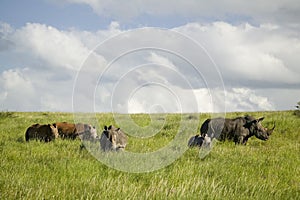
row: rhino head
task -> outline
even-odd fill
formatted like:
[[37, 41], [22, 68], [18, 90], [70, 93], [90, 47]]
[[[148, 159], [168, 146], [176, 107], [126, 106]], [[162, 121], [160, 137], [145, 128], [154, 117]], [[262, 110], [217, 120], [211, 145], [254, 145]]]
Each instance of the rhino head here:
[[275, 122], [272, 129], [270, 129], [263, 127], [261, 123], [264, 119], [264, 117], [262, 117], [258, 119], [256, 119], [250, 116], [246, 116], [245, 118], [247, 122], [246, 123], [245, 127], [249, 128], [250, 134], [255, 135], [258, 139], [263, 140], [265, 141], [269, 139], [269, 137], [272, 133], [275, 128]]
[[113, 127], [115, 126], [110, 125], [109, 127], [105, 126], [104, 125], [104, 130], [101, 136], [100, 141], [101, 147], [104, 151], [111, 150], [119, 151], [120, 150], [124, 150], [127, 144], [127, 137], [123, 131], [119, 128]]

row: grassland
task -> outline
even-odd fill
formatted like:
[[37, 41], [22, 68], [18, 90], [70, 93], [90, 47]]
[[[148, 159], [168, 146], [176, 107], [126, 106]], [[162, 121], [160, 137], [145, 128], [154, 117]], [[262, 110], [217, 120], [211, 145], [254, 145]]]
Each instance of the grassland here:
[[[300, 199], [300, 118], [294, 115], [292, 111], [283, 111], [281, 112], [262, 112], [248, 113], [256, 117], [265, 116], [264, 125], [271, 126], [274, 120], [276, 124], [276, 128], [269, 141], [261, 141], [253, 137], [248, 142], [246, 146], [237, 146], [232, 142], [218, 142], [214, 147], [209, 155], [203, 159], [199, 159], [199, 149], [195, 148], [187, 150], [182, 156], [170, 165], [156, 171], [145, 173], [130, 173], [116, 170], [106, 166], [93, 157], [86, 149], [82, 149], [80, 140], [58, 140], [48, 143], [31, 141], [27, 144], [24, 140], [24, 134], [27, 127], [34, 123], [50, 123], [58, 121], [73, 121], [73, 113], [36, 113], [0, 112], [0, 199], [223, 199]], [[159, 133], [152, 137], [145, 139], [129, 137], [128, 151], [137, 152], [147, 152], [159, 149], [173, 139], [178, 129], [178, 122], [183, 118], [178, 114], [171, 114], [161, 118], [157, 116], [159, 120], [164, 120], [163, 126]], [[99, 127], [110, 124], [115, 124], [113, 114], [96, 114]], [[147, 126], [151, 121], [148, 115], [139, 114], [130, 116], [138, 126]], [[244, 113], [228, 113], [226, 117], [234, 117], [246, 114]], [[198, 126], [209, 116], [201, 113]]]

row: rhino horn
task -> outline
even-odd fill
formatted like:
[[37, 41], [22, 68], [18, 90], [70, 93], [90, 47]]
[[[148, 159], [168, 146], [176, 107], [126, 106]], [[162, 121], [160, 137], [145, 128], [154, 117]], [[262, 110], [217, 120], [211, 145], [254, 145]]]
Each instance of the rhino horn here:
[[274, 130], [276, 125], [274, 121], [274, 125], [272, 129], [268, 129], [267, 131], [268, 135], [271, 135]]

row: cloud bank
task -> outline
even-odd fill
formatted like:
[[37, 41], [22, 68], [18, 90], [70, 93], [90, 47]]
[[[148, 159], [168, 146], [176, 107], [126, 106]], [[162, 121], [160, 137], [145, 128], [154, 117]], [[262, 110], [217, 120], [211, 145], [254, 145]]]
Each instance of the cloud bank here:
[[[298, 67], [300, 50], [300, 41], [298, 32], [292, 28], [288, 29], [280, 24], [262, 24], [256, 26], [245, 23], [235, 25], [222, 21], [209, 23], [195, 22], [176, 27], [170, 31], [177, 32], [187, 39], [192, 41], [201, 46], [212, 60], [210, 66], [216, 65], [216, 68], [205, 67], [207, 62], [196, 63], [204, 77], [199, 76], [186, 61], [179, 56], [166, 51], [151, 49], [130, 52], [110, 63], [117, 50], [131, 48], [132, 44], [128, 43], [120, 47], [117, 40], [111, 39], [115, 48], [108, 48], [101, 52], [97, 52], [97, 47], [110, 38], [122, 33], [126, 36], [128, 29], [121, 29], [118, 22], [114, 22], [106, 29], [93, 32], [74, 30], [61, 30], [44, 24], [34, 23], [29, 23], [20, 28], [16, 29], [5, 23], [0, 23], [0, 92], [1, 110], [40, 111], [73, 111], [73, 88], [79, 76], [87, 77], [77, 92], [82, 106], [79, 110], [83, 111], [112, 112], [130, 113], [135, 112], [212, 112], [223, 111], [223, 103], [226, 107], [226, 111], [245, 111], [287, 109], [299, 100], [300, 84], [300, 68]], [[203, 53], [193, 51], [186, 43], [176, 39], [160, 40], [166, 35], [136, 35], [136, 46], [144, 47], [140, 42], [147, 38], [151, 41], [159, 41], [160, 45], [170, 45], [189, 57], [203, 56]], [[78, 1], [78, 3], [87, 3], [93, 7], [96, 12], [101, 12], [108, 7], [113, 7], [114, 0], [111, 5], [100, 4], [96, 1]], [[222, 78], [224, 86], [214, 85], [213, 79], [216, 69]], [[279, 90], [284, 91], [289, 91], [289, 97], [277, 99]], [[197, 1], [189, 1], [180, 6], [187, 9], [197, 3]], [[148, 9], [149, 13], [163, 13], [166, 9], [162, 5], [160, 10]], [[261, 12], [254, 4], [249, 2], [249, 7], [252, 12]], [[128, 13], [129, 18], [140, 14], [139, 10]], [[279, 9], [280, 3], [275, 1], [275, 6], [270, 11]], [[84, 64], [89, 66], [87, 71], [81, 69]], [[128, 14], [112, 10], [111, 15], [119, 13]], [[84, 93], [92, 90], [93, 95]], [[206, 80], [211, 82], [207, 87]], [[106, 70], [105, 74], [98, 73]], [[238, 6], [233, 10], [238, 10]]]

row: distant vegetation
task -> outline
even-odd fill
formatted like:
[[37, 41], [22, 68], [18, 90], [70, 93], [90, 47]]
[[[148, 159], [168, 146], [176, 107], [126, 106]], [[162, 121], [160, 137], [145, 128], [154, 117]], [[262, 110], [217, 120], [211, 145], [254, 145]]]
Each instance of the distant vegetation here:
[[294, 114], [295, 115], [299, 117], [300, 117], [300, 100], [295, 107], [296, 107], [296, 111], [295, 109]]
[[[276, 124], [275, 130], [269, 141], [261, 141], [254, 137], [249, 140], [246, 146], [237, 146], [232, 142], [217, 142], [209, 155], [203, 159], [199, 159], [199, 150], [195, 148], [187, 150], [182, 156], [169, 166], [153, 172], [136, 174], [118, 171], [103, 164], [93, 157], [85, 148], [81, 148], [81, 140], [63, 140], [59, 139], [48, 143], [32, 141], [25, 143], [24, 136], [26, 128], [32, 124], [37, 123], [45, 124], [60, 121], [73, 121], [73, 113], [15, 113], [5, 112], [0, 114], [0, 199], [223, 199], [296, 199], [300, 199], [300, 118], [293, 115], [294, 111], [284, 111], [280, 112], [260, 112], [248, 113], [256, 117], [266, 116], [262, 124], [271, 128], [274, 120]], [[129, 136], [129, 142], [126, 150], [132, 152], [146, 152], [153, 151], [167, 145], [177, 132], [179, 120], [190, 120], [192, 115], [169, 114], [165, 116], [157, 115], [156, 120], [164, 122], [160, 131], [152, 137], [143, 139]], [[96, 115], [100, 127], [111, 124], [115, 124], [114, 117], [111, 113], [104, 114], [100, 113]], [[130, 116], [135, 123], [141, 126], [147, 126], [151, 121], [148, 114], [139, 114]], [[201, 123], [210, 115], [200, 114], [198, 131]], [[226, 117], [234, 117], [243, 115], [247, 113], [230, 113]], [[190, 133], [191, 136], [197, 133]], [[99, 135], [102, 130], [98, 130]]]
[[13, 116], [13, 112], [5, 111], [1, 112], [0, 113], [0, 120], [3, 119], [5, 119]]

